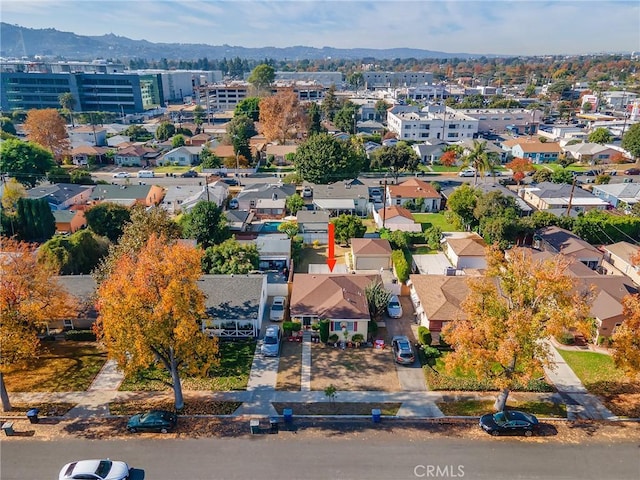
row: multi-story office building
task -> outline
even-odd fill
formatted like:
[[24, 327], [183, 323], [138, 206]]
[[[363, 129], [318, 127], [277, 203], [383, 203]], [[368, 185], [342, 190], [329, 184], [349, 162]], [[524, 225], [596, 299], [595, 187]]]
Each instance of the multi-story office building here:
[[186, 102], [194, 97], [196, 88], [208, 84], [214, 84], [222, 82], [223, 78], [222, 72], [218, 70], [207, 71], [203, 70], [169, 70], [145, 69], [130, 72], [145, 76], [151, 74], [160, 76], [162, 84], [162, 90], [164, 94], [164, 99], [169, 102]]
[[428, 85], [433, 84], [433, 74], [430, 72], [415, 72], [411, 71], [399, 72], [389, 72], [368, 71], [362, 72], [365, 89], [372, 90], [383, 88]]
[[478, 131], [478, 120], [464, 114], [457, 110], [439, 105], [431, 105], [421, 109], [411, 106], [398, 106], [394, 107], [387, 112], [387, 121], [389, 130], [397, 134], [398, 140], [411, 140], [415, 141], [440, 140], [452, 142], [467, 138], [474, 138]]

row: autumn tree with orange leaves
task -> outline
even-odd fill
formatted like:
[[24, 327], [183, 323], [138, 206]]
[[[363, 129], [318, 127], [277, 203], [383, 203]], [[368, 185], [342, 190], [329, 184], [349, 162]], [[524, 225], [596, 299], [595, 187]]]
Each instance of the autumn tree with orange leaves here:
[[280, 91], [275, 95], [261, 99], [259, 105], [259, 116], [261, 127], [261, 132], [269, 142], [277, 140], [283, 143], [286, 139], [291, 138], [301, 127], [305, 121], [302, 109], [299, 103], [297, 94], [292, 90]]
[[630, 377], [634, 377], [640, 374], [640, 294], [627, 295], [623, 299], [623, 314], [624, 320], [620, 326], [617, 326], [612, 337], [613, 341], [613, 359], [616, 365], [627, 373]]
[[75, 318], [77, 310], [77, 301], [59, 285], [55, 278], [56, 272], [44, 265], [38, 264], [34, 246], [11, 239], [3, 238], [1, 245], [3, 254], [0, 266], [0, 395], [3, 412], [12, 410], [4, 379], [3, 373], [14, 373], [28, 365], [28, 360], [37, 357], [41, 346], [38, 337], [38, 330], [49, 321]]
[[154, 234], [137, 254], [123, 253], [111, 273], [100, 285], [97, 292], [99, 316], [97, 325], [100, 338], [105, 342], [110, 358], [114, 358], [125, 374], [130, 375], [159, 361], [170, 374], [176, 409], [181, 410], [184, 406], [181, 379], [181, 374], [205, 376], [211, 366], [217, 362], [218, 345], [216, 339], [210, 339], [199, 330], [198, 321], [206, 316], [204, 295], [196, 284], [201, 275], [201, 251], [194, 247], [178, 243]]
[[510, 162], [505, 166], [513, 171], [513, 179], [519, 184], [525, 177], [527, 172], [534, 171], [535, 169], [532, 164], [531, 160], [517, 157]]
[[68, 155], [70, 150], [70, 144], [64, 118], [54, 109], [33, 109], [28, 111], [26, 119], [23, 127], [27, 135], [28, 140], [38, 144], [53, 154], [55, 160], [60, 164], [64, 157]]
[[591, 337], [591, 328], [587, 319], [589, 313], [591, 293], [576, 288], [575, 280], [567, 274], [568, 261], [560, 256], [543, 261], [534, 261], [529, 249], [515, 248], [508, 252], [508, 259], [498, 247], [492, 246], [487, 251], [488, 269], [486, 277], [469, 278], [470, 293], [462, 304], [464, 317], [450, 322], [443, 330], [443, 335], [454, 350], [446, 359], [446, 367], [448, 371], [458, 368], [474, 373], [480, 379], [492, 378], [502, 390], [496, 401], [495, 408], [500, 411], [504, 409], [510, 390], [519, 385], [525, 385], [541, 372], [543, 367], [551, 364], [550, 345], [546, 340], [574, 328], [587, 337]]

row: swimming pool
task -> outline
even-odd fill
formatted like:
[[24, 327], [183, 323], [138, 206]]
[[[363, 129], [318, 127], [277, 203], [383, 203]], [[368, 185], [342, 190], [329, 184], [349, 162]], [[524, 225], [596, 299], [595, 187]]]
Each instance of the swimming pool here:
[[262, 227], [260, 230], [261, 233], [278, 233], [278, 226], [284, 222], [278, 221], [265, 221], [267, 222], [262, 222]]

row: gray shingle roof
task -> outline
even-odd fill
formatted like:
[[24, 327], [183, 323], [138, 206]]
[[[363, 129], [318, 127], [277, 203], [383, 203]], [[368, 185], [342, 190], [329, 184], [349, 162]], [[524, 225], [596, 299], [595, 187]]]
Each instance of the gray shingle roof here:
[[213, 318], [249, 320], [256, 319], [258, 315], [263, 284], [266, 279], [263, 275], [203, 275], [198, 282], [199, 287], [206, 297], [205, 303], [207, 314]]

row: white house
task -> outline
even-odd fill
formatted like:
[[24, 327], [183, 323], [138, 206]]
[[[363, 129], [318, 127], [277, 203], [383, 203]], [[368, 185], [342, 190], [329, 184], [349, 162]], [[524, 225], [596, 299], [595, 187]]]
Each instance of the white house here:
[[199, 163], [200, 154], [204, 146], [182, 146], [173, 149], [166, 153], [162, 158], [157, 161], [158, 165], [163, 165], [170, 164], [184, 166], [191, 166]]
[[458, 269], [486, 269], [487, 267], [485, 252], [487, 246], [482, 237], [475, 233], [458, 233], [450, 235], [445, 235], [442, 240], [443, 251], [452, 264]]

